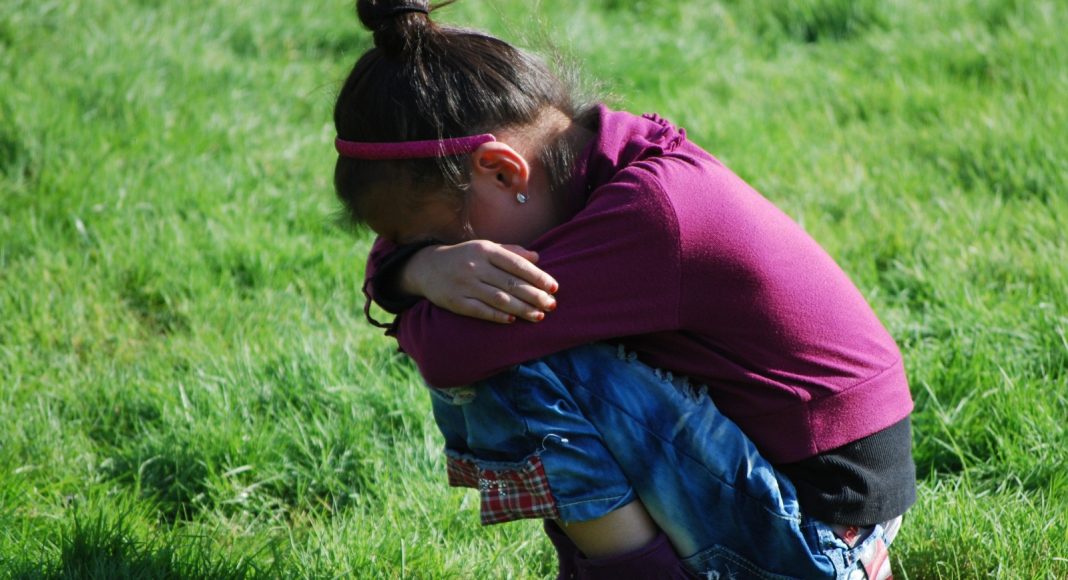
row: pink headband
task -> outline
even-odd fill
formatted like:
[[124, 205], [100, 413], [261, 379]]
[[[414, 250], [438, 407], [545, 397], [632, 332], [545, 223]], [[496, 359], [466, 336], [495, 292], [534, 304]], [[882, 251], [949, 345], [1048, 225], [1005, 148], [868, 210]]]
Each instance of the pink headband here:
[[491, 133], [472, 136], [435, 140], [396, 142], [358, 142], [348, 141], [338, 138], [334, 141], [336, 149], [341, 156], [355, 159], [374, 160], [394, 160], [439, 157], [471, 153], [484, 143], [497, 141]]

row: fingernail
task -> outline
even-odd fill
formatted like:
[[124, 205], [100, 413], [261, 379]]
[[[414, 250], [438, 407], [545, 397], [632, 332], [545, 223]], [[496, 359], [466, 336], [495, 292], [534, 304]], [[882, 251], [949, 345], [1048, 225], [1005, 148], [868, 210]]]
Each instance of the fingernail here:
[[557, 307], [557, 303], [554, 301], [545, 309], [550, 312], [551, 312], [555, 311]]
[[540, 322], [541, 321], [545, 318], [545, 314], [542, 312], [537, 312], [534, 317], [536, 322]]
[[549, 293], [555, 294], [558, 290], [558, 285], [554, 283], [555, 284], [552, 284], [550, 288]]
[[508, 315], [507, 320], [508, 323], [514, 323], [516, 319], [515, 316], [511, 315]]

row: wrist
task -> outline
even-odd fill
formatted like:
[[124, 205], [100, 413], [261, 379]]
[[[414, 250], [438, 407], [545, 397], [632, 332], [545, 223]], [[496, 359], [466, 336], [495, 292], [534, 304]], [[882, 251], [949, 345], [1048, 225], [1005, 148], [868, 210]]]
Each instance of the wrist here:
[[426, 246], [413, 253], [403, 265], [396, 281], [398, 290], [402, 293], [411, 296], [425, 297], [422, 273], [426, 271], [425, 265], [435, 246]]
[[371, 293], [375, 302], [388, 312], [396, 314], [408, 309], [424, 297], [419, 287], [405, 289], [402, 283], [402, 278], [412, 257], [421, 250], [438, 242], [428, 241], [424, 243], [406, 245], [397, 248], [385, 258], [381, 260], [371, 282]]

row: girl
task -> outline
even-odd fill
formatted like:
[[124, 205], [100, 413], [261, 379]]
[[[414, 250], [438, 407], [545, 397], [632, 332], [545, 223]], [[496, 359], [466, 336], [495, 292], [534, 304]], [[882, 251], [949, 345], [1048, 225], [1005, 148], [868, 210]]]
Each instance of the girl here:
[[849, 279], [803, 230], [667, 121], [574, 103], [566, 86], [536, 58], [484, 33], [436, 26], [424, 1], [359, 0], [358, 17], [374, 34], [375, 46], [359, 59], [338, 97], [335, 187], [350, 216], [378, 233], [364, 288], [397, 317], [389, 332], [415, 360], [431, 389], [435, 417], [445, 437], [449, 484], [480, 488], [483, 523], [542, 517], [560, 558], [560, 577], [789, 577], [888, 578], [887, 548], [916, 492], [908, 418], [912, 405], [898, 348]]

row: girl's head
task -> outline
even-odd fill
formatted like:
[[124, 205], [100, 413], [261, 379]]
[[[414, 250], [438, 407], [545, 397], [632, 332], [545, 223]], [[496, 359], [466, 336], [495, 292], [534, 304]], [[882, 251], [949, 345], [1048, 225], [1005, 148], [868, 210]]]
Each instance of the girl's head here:
[[567, 179], [576, 152], [571, 122], [585, 112], [573, 102], [569, 87], [538, 58], [481, 32], [435, 25], [428, 0], [358, 0], [356, 9], [362, 24], [374, 33], [375, 46], [360, 57], [344, 84], [335, 106], [334, 119], [339, 140], [366, 143], [393, 143], [432, 140], [437, 141], [490, 133], [498, 139], [456, 155], [383, 160], [340, 156], [335, 167], [335, 188], [353, 222], [369, 224], [377, 233], [400, 243], [434, 237], [450, 243], [475, 236], [502, 242], [526, 243], [550, 227], [559, 208], [553, 195]]

